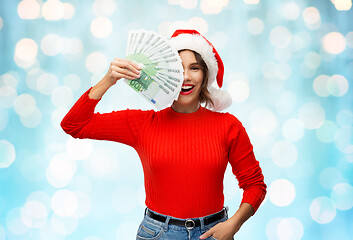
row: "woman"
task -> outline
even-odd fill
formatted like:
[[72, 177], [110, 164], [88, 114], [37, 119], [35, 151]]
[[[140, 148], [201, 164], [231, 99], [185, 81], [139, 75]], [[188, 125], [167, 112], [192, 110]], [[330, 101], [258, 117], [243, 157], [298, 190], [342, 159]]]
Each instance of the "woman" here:
[[[184, 82], [178, 99], [169, 107], [160, 111], [126, 110], [103, 114], [94, 113], [95, 106], [107, 90], [121, 78], [132, 79], [138, 78], [140, 67], [135, 63], [125, 59], [115, 59], [111, 64], [108, 72], [99, 83], [82, 95], [62, 121], [61, 125], [64, 131], [76, 138], [87, 138], [116, 141], [132, 146], [138, 153], [143, 167], [146, 196], [146, 209], [144, 218], [138, 230], [137, 239], [210, 239], [227, 240], [231, 239], [247, 219], [254, 214], [263, 200], [266, 193], [266, 188], [259, 163], [254, 156], [251, 144], [245, 130], [239, 120], [231, 114], [212, 111], [199, 104], [203, 103], [214, 110], [221, 110], [230, 105], [230, 96], [225, 92], [210, 86], [217, 78], [217, 83], [221, 88], [223, 79], [223, 62], [210, 42], [195, 30], [178, 30], [172, 35], [171, 42], [179, 52], [184, 70]], [[227, 210], [224, 206], [223, 183], [224, 172], [229, 161], [233, 171], [239, 182], [239, 186], [244, 190], [242, 202], [237, 212], [228, 220]]]

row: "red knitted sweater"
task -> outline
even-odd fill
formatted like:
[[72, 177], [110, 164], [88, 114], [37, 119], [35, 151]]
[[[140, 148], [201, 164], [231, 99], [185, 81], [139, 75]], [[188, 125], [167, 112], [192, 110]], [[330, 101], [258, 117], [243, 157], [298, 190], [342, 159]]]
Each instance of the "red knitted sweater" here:
[[229, 162], [241, 188], [244, 190], [242, 201], [251, 204], [256, 211], [266, 195], [266, 187], [259, 163], [254, 157], [253, 149], [246, 132], [240, 121], [231, 114], [215, 112], [202, 107], [194, 113], [177, 113], [170, 107], [160, 111], [125, 110], [102, 114], [93, 112], [99, 100], [88, 98], [89, 89], [74, 105], [61, 122], [62, 130], [76, 138], [86, 138], [115, 141], [126, 144], [134, 148], [140, 157], [144, 173], [144, 179], [146, 195], [146, 206], [159, 213], [179, 218], [191, 218], [209, 215], [221, 210], [224, 204], [223, 185], [223, 180], [226, 167]]

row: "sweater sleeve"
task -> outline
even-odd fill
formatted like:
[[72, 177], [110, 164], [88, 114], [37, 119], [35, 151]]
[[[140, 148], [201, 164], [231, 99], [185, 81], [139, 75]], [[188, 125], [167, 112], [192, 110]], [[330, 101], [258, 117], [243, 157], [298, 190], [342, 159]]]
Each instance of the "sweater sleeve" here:
[[232, 167], [232, 171], [236, 177], [238, 181], [240, 188], [244, 190], [241, 204], [245, 202], [250, 204], [253, 208], [255, 213], [264, 199], [266, 194], [266, 190], [267, 186], [264, 182], [264, 178], [259, 163], [256, 159], [253, 152], [253, 147], [247, 134], [245, 129], [241, 123], [237, 118], [230, 114], [229, 115], [231, 118], [232, 123], [228, 135], [229, 157], [229, 161]]
[[148, 111], [136, 110], [130, 110], [114, 111], [110, 113], [106, 113], [102, 114], [94, 112], [96, 106], [100, 100], [90, 99], [88, 95], [91, 88], [83, 94], [65, 116], [62, 121], [61, 124], [62, 129], [68, 134], [75, 138], [87, 138], [101, 140], [106, 140], [119, 142], [134, 147], [137, 142], [138, 136], [147, 118], [152, 116], [154, 112], [153, 110]]

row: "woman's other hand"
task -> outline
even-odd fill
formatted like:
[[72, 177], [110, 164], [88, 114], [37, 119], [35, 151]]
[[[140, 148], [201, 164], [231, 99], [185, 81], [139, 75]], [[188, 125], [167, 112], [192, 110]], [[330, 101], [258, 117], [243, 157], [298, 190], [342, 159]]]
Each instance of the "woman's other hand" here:
[[206, 239], [212, 236], [214, 239], [221, 240], [232, 240], [235, 234], [240, 228], [240, 226], [235, 226], [234, 223], [229, 220], [217, 224], [205, 233], [199, 237], [201, 238], [199, 239]]

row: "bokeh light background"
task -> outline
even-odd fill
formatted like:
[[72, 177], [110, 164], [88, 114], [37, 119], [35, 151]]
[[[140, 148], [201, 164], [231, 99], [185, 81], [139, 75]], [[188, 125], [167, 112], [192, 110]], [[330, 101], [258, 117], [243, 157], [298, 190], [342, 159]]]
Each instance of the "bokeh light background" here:
[[[232, 1], [226, 0], [170, 0], [166, 1], [78, 0], [73, 1], [57, 0], [25, 0], [21, 1], [1, 0], [0, 8], [0, 240], [53, 240], [74, 239], [93, 240], [116, 239], [133, 239], [145, 209], [144, 200], [143, 175], [138, 156], [132, 148], [114, 142], [74, 139], [64, 133], [59, 126], [60, 121], [81, 94], [101, 79], [114, 57], [124, 57], [128, 31], [134, 29], [155, 30], [168, 38], [176, 28], [196, 28], [215, 45], [225, 64], [225, 77], [224, 88], [233, 96], [234, 104], [227, 110], [242, 121], [253, 143], [256, 157], [260, 161], [268, 188], [266, 199], [255, 216], [243, 226], [235, 239], [353, 239], [353, 94], [352, 90], [353, 68], [353, 13], [351, 0], [269, 0], [265, 1], [253, 0]], [[124, 83], [120, 82], [106, 93], [96, 110], [102, 112], [130, 108], [148, 109], [152, 107]], [[236, 180], [228, 167], [225, 178], [225, 196], [232, 215], [238, 209], [242, 192], [238, 188]]]

